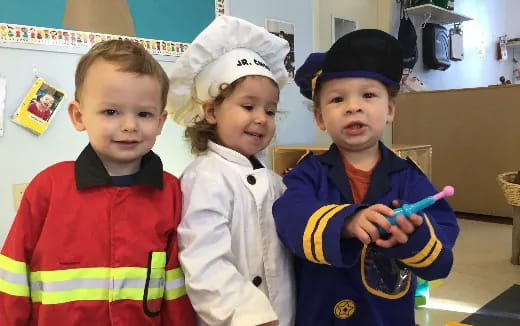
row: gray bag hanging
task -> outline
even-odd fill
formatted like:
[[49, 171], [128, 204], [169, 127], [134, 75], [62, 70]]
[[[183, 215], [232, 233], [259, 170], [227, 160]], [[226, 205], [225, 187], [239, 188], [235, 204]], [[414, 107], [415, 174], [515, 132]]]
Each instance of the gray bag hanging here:
[[403, 3], [401, 3], [401, 16], [399, 29], [398, 34], [398, 39], [401, 44], [403, 51], [403, 67], [412, 70], [415, 65], [417, 61], [418, 54], [417, 45], [417, 36], [415, 28], [412, 22], [409, 17], [406, 13]]

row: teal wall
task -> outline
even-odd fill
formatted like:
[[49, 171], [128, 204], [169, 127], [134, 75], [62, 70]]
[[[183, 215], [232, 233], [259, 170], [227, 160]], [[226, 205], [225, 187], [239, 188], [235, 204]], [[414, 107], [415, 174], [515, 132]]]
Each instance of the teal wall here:
[[[191, 42], [198, 33], [215, 18], [215, 0], [193, 0], [189, 1], [179, 0], [128, 0], [127, 2], [133, 19], [136, 37], [184, 42]], [[24, 25], [28, 25], [62, 29], [66, 29], [62, 23], [66, 0], [0, 0], [0, 22]]]

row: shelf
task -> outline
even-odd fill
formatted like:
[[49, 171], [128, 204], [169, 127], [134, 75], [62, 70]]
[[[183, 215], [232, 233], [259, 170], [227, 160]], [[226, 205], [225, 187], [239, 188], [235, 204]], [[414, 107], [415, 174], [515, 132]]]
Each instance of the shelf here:
[[407, 8], [406, 11], [409, 15], [414, 16], [420, 16], [424, 18], [423, 26], [427, 23], [435, 23], [443, 25], [446, 24], [460, 23], [464, 21], [472, 20], [472, 18], [465, 16], [459, 14], [451, 10], [446, 9], [430, 4], [425, 4], [423, 5]]
[[520, 40], [511, 40], [507, 41], [506, 45], [509, 47], [520, 47]]
[[[317, 155], [321, 154], [327, 151], [330, 147], [326, 146], [273, 146], [271, 148], [272, 170], [280, 175], [284, 175], [299, 162], [301, 158], [310, 152], [312, 152]], [[390, 147], [399, 157], [403, 158], [410, 157], [418, 164], [427, 176], [427, 177], [431, 179], [432, 170], [431, 166], [432, 152], [432, 145], [414, 145], [394, 144]]]

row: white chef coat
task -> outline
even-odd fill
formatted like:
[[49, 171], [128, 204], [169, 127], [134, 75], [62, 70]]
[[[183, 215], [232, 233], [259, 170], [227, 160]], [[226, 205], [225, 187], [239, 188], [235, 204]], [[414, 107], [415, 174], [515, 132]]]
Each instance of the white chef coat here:
[[237, 152], [223, 146], [210, 142], [208, 150], [202, 154], [187, 167], [181, 178], [181, 187], [183, 194], [182, 219], [178, 229], [180, 252], [180, 261], [184, 271], [188, 295], [198, 315], [200, 325], [219, 325], [242, 326], [257, 325], [278, 319], [280, 326], [294, 326], [295, 302], [295, 293], [292, 262], [288, 252], [278, 239], [272, 214], [272, 203], [281, 195], [285, 188], [280, 177], [271, 170], [266, 168], [254, 169], [249, 159]]

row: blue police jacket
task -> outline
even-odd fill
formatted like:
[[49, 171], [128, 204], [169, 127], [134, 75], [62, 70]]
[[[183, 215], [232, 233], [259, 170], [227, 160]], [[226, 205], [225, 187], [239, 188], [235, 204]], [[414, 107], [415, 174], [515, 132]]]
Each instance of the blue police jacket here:
[[428, 179], [412, 161], [401, 159], [380, 142], [381, 159], [373, 171], [368, 191], [362, 203], [354, 204], [348, 179], [338, 148], [333, 144], [328, 151], [321, 155], [309, 154], [283, 178], [288, 190], [274, 203], [273, 210], [278, 234], [284, 244], [296, 256], [295, 265], [297, 288], [297, 326], [362, 325], [376, 325], [403, 326], [414, 325], [414, 307], [415, 275], [427, 280], [432, 280], [446, 277], [451, 269], [453, 258], [452, 249], [459, 231], [455, 215], [447, 201], [442, 199], [420, 213], [424, 221], [409, 238], [407, 243], [388, 248], [382, 248], [373, 244], [365, 245], [356, 238], [346, 239], [341, 236], [344, 224], [356, 211], [380, 202], [391, 207], [392, 200], [413, 203], [438, 192]]

